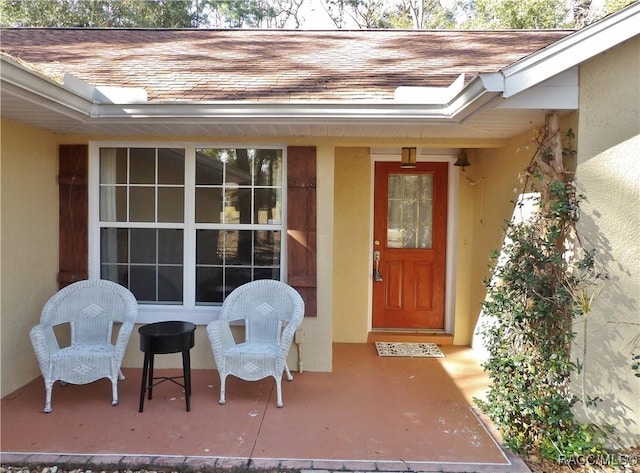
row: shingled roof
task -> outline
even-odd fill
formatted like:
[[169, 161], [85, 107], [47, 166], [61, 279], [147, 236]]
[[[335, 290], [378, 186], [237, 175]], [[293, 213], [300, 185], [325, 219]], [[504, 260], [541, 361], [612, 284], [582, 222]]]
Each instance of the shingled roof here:
[[395, 88], [402, 86], [447, 86], [463, 72], [468, 79], [479, 73], [495, 72], [571, 34], [568, 30], [454, 31], [361, 30], [354, 31], [250, 30], [58, 29], [2, 29], [1, 49], [53, 77], [69, 73], [94, 86], [144, 87], [150, 101], [204, 101], [237, 100], [254, 102], [393, 100]]

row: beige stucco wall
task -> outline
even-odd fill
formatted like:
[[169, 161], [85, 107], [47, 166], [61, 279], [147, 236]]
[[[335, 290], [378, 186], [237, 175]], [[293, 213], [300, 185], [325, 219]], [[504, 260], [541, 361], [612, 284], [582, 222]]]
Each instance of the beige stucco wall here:
[[[583, 65], [580, 70], [580, 104], [577, 183], [586, 198], [580, 223], [580, 230], [587, 245], [593, 245], [598, 252], [598, 260], [606, 265], [608, 279], [588, 318], [586, 341], [581, 320], [576, 325], [577, 338], [573, 353], [584, 362], [584, 378], [587, 395], [600, 397], [604, 400], [595, 408], [576, 407], [576, 412], [585, 420], [594, 420], [613, 424], [625, 443], [640, 445], [640, 378], [634, 377], [630, 365], [631, 352], [640, 353], [640, 38], [637, 37]], [[586, 342], [587, 350], [586, 360], [581, 354]], [[577, 389], [581, 386], [582, 379], [578, 378], [574, 384]]]
[[43, 304], [57, 290], [56, 279], [58, 256], [58, 230], [57, 141], [55, 135], [3, 119], [0, 131], [2, 135], [0, 165], [1, 169], [0, 196], [0, 223], [1, 245], [0, 276], [1, 378], [1, 396], [6, 395], [30, 381], [40, 374], [29, 338], [29, 331], [38, 321]]
[[369, 288], [371, 276], [369, 251], [371, 244], [371, 160], [368, 148], [336, 148], [335, 175], [334, 250], [333, 283], [334, 301], [332, 337], [334, 342], [362, 343], [366, 342], [368, 333], [370, 304], [369, 297]]

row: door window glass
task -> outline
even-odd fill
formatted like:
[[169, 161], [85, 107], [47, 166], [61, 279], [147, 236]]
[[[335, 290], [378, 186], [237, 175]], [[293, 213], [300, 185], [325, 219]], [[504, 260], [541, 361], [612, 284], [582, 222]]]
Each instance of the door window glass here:
[[433, 192], [433, 174], [391, 174], [388, 178], [387, 244], [387, 248], [426, 249], [432, 248]]

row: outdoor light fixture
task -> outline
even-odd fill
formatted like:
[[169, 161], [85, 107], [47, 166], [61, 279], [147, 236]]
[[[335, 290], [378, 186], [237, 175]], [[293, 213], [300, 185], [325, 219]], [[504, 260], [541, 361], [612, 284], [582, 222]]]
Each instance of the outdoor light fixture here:
[[416, 148], [402, 147], [401, 163], [401, 167], [406, 168], [416, 168], [416, 154], [417, 156]]
[[458, 166], [462, 167], [464, 172], [464, 168], [470, 165], [469, 161], [468, 160], [468, 156], [464, 149], [462, 150], [458, 153], [456, 163], [455, 161], [454, 166]]

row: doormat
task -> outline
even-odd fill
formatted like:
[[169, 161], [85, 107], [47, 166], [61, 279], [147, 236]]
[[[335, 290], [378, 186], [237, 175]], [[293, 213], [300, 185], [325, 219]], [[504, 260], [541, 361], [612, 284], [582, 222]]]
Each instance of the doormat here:
[[417, 343], [395, 342], [377, 342], [375, 343], [378, 354], [381, 357], [416, 357], [443, 358], [445, 356], [435, 343]]

